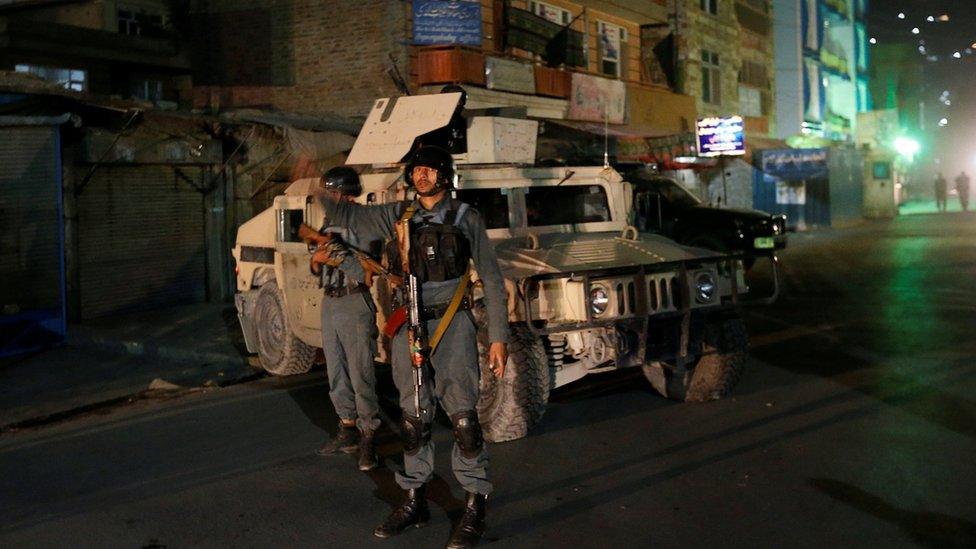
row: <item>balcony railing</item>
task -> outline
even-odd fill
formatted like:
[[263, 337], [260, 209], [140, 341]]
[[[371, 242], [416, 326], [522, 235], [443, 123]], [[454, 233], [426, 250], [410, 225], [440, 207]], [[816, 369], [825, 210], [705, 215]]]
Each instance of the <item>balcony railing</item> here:
[[433, 47], [420, 49], [417, 54], [417, 79], [419, 85], [456, 83], [457, 84], [473, 84], [481, 86], [485, 86], [485, 56], [481, 51], [457, 46], [448, 46], [444, 47]]
[[[486, 86], [485, 68], [486, 62], [486, 53], [476, 49], [454, 46], [441, 47], [440, 46], [420, 48], [417, 53], [416, 74], [417, 85], [421, 86], [453, 83]], [[535, 95], [565, 99], [570, 96], [572, 72], [556, 68], [552, 68], [541, 65], [534, 65]]]

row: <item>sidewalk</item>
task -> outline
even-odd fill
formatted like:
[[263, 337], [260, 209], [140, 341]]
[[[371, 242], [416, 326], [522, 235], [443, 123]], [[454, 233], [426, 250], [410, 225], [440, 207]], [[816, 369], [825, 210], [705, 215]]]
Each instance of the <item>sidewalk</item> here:
[[108, 318], [69, 326], [67, 343], [61, 347], [0, 361], [0, 432], [56, 420], [78, 413], [148, 395], [224, 386], [261, 376], [261, 371], [250, 366], [233, 306], [228, 304], [196, 304]]

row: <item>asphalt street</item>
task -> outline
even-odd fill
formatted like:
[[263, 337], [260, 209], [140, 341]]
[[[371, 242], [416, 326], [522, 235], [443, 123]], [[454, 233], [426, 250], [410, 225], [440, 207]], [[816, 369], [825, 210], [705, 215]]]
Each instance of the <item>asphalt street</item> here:
[[[489, 544], [507, 547], [846, 547], [976, 547], [976, 257], [976, 215], [909, 215], [893, 221], [794, 235], [783, 255], [783, 295], [775, 305], [749, 308], [746, 314], [752, 345], [747, 370], [733, 398], [705, 404], [676, 404], [654, 395], [638, 370], [590, 377], [557, 392], [540, 427], [524, 440], [490, 446], [496, 491], [489, 503]], [[145, 401], [45, 428], [0, 436], [0, 547], [98, 547], [270, 546], [291, 547], [440, 547], [446, 541], [464, 498], [449, 469], [450, 432], [437, 426], [438, 476], [431, 489], [433, 519], [430, 526], [382, 542], [369, 534], [401, 498], [392, 476], [400, 446], [389, 432], [380, 441], [385, 466], [371, 474], [358, 473], [351, 455], [325, 459], [312, 453], [336, 423], [321, 372], [290, 379], [267, 379], [170, 400]]]

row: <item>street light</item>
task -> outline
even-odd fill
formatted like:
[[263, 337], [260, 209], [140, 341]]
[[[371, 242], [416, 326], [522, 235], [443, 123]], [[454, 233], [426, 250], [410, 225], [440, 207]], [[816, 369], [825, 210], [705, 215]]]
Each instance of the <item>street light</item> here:
[[912, 138], [904, 136], [895, 138], [894, 143], [894, 147], [897, 153], [906, 158], [909, 162], [913, 161], [915, 155], [919, 152], [921, 147], [919, 142]]

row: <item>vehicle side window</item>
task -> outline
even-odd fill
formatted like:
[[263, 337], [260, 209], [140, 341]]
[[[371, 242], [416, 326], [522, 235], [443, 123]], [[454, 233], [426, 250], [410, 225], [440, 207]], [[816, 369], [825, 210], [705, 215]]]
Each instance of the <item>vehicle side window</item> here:
[[304, 210], [300, 209], [282, 209], [277, 211], [277, 240], [280, 242], [301, 242], [302, 240], [298, 235], [299, 227], [304, 221]]
[[466, 189], [457, 191], [457, 199], [469, 204], [481, 214], [488, 229], [509, 228], [509, 209], [507, 196], [502, 189]]
[[659, 230], [659, 213], [658, 211], [660, 198], [657, 192], [644, 190], [635, 193], [634, 206], [634, 213], [635, 215], [634, 224], [639, 230], [646, 231], [654, 231]]
[[577, 186], [531, 187], [526, 189], [525, 198], [527, 222], [529, 226], [541, 226], [611, 221], [608, 199], [605, 189], [599, 185], [575, 185]]

